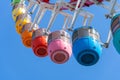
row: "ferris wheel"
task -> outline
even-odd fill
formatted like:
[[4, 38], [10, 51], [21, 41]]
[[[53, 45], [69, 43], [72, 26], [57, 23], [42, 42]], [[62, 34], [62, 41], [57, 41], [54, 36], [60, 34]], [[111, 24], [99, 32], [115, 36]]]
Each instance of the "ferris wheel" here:
[[[45, 57], [49, 55], [52, 61], [58, 64], [62, 64], [66, 62], [70, 59], [71, 55], [73, 54], [78, 63], [85, 66], [91, 66], [97, 63], [102, 53], [102, 49], [103, 47], [108, 48], [111, 40], [113, 37], [113, 42], [114, 46], [118, 53], [120, 53], [120, 15], [119, 13], [120, 9], [120, 5], [119, 0], [69, 0], [69, 2], [64, 0], [56, 0], [56, 2], [52, 4], [50, 0], [11, 0], [11, 4], [13, 8], [12, 11], [12, 16], [15, 23], [16, 32], [21, 36], [22, 42], [25, 46], [32, 49], [35, 55], [39, 57]], [[110, 28], [106, 42], [102, 42], [100, 38], [99, 32], [92, 26], [91, 25], [92, 19], [95, 17], [94, 14], [84, 9], [84, 7], [89, 8], [93, 5], [99, 6], [109, 11], [109, 13], [105, 14], [106, 19], [111, 19], [111, 24]], [[60, 14], [64, 16], [64, 23], [60, 30], [54, 31], [51, 32], [52, 24], [53, 24], [55, 20], [57, 15], [59, 15]], [[39, 25], [40, 23], [47, 11], [51, 11], [52, 15], [46, 15], [51, 17], [49, 21], [48, 26], [41, 28]], [[78, 16], [83, 17], [82, 24], [82, 26], [74, 29], [74, 25]], [[72, 36], [68, 33], [72, 31]], [[31, 16], [35, 14], [35, 17], [31, 17]], [[70, 11], [71, 13], [68, 12]]]

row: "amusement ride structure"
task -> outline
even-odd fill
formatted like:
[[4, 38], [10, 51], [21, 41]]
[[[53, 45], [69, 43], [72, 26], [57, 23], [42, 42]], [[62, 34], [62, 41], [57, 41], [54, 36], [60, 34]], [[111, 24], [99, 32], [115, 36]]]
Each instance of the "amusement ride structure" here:
[[[120, 11], [120, 5], [117, 0], [71, 0], [67, 1], [63, 0], [58, 0], [54, 3], [52, 3], [48, 0], [11, 0], [11, 4], [13, 8], [12, 11], [12, 15], [13, 19], [15, 22], [15, 26], [17, 33], [21, 36], [22, 42], [26, 47], [31, 48], [36, 56], [41, 57], [45, 57], [49, 55], [52, 61], [58, 64], [62, 64], [66, 62], [70, 59], [71, 55], [73, 54], [73, 55], [79, 64], [86, 66], [91, 66], [97, 63], [102, 53], [102, 49], [103, 47], [108, 48], [111, 40], [113, 37], [113, 44], [119, 54], [120, 52], [120, 14], [117, 13]], [[99, 34], [93, 26], [91, 26], [92, 19], [94, 18], [94, 14], [93, 14], [88, 11], [84, 9], [84, 7], [89, 8], [93, 5], [96, 5], [101, 7], [109, 11], [109, 13], [105, 15], [106, 18], [111, 19], [111, 24], [107, 39], [105, 43], [100, 40], [100, 36]], [[64, 23], [61, 29], [59, 30], [53, 31], [51, 32], [52, 25], [58, 14], [60, 14], [64, 16]], [[41, 28], [39, 25], [45, 14], [48, 10], [53, 14], [46, 16], [51, 16], [50, 20], [49, 21], [48, 26]], [[78, 16], [83, 17], [82, 26], [74, 29], [74, 25]], [[72, 36], [71, 36], [69, 32], [72, 32]], [[34, 18], [30, 16], [35, 15]]]

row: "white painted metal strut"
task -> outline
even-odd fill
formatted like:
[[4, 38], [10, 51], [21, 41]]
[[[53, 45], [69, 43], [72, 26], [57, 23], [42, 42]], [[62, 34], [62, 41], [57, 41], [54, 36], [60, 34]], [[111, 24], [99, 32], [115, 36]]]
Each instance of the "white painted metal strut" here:
[[[72, 21], [70, 26], [70, 30], [71, 28], [72, 30], [77, 17], [79, 14], [83, 6], [86, 1], [87, 0], [78, 0], [76, 5], [75, 10]], [[80, 4], [80, 8], [79, 6]]]
[[37, 3], [32, 0], [28, 0], [29, 2], [28, 6], [26, 8], [26, 13], [24, 14], [20, 23], [21, 24], [24, 20], [27, 15], [28, 13], [29, 15], [29, 10]]
[[[107, 17], [105, 18], [109, 18], [112, 19], [114, 15], [115, 13], [116, 15], [116, 12], [120, 10], [120, 9], [116, 10], [115, 7], [119, 7], [119, 3], [118, 5], [117, 0], [110, 0], [107, 2], [110, 2], [109, 6], [107, 6], [104, 4], [100, 4], [100, 6], [101, 6], [109, 11], [109, 14], [105, 15]], [[109, 30], [107, 39], [105, 43], [103, 43], [103, 46], [106, 48], [108, 48], [111, 40], [112, 39], [112, 35], [111, 28]]]
[[[83, 25], [87, 25], [86, 21], [88, 21], [88, 25], [90, 25], [91, 22], [93, 17], [93, 14], [90, 13], [80, 8], [84, 7], [83, 6], [85, 2], [85, 0], [82, 0], [81, 6], [79, 8], [80, 3], [80, 1], [78, 1], [79, 4], [77, 4], [76, 8], [72, 5], [70, 4], [66, 4], [68, 3], [64, 2], [64, 0], [60, 0], [60, 1], [55, 4], [55, 5], [42, 2], [38, 3], [35, 3], [39, 5], [40, 8], [42, 4], [42, 7], [45, 6], [43, 7], [47, 9], [45, 10], [51, 10], [53, 12], [51, 16], [51, 18], [48, 25], [47, 30], [48, 32], [50, 28], [51, 27], [53, 22], [54, 22], [54, 20], [56, 17], [58, 13], [59, 13], [65, 16], [69, 16], [69, 14], [65, 12], [64, 12], [61, 10], [60, 9], [64, 8], [62, 7], [67, 7], [69, 5], [70, 7], [69, 7], [71, 11], [71, 7], [73, 9], [74, 7], [75, 9], [77, 13], [78, 14], [75, 13], [73, 17], [73, 19], [71, 18], [69, 18], [73, 20], [72, 21], [71, 23], [73, 24], [74, 23], [76, 18], [77, 18], [77, 15], [80, 15], [84, 17]], [[37, 22], [38, 24], [41, 20], [44, 14], [44, 10], [41, 16], [42, 17], [38, 19], [34, 18], [35, 19], [39, 21]], [[74, 28], [72, 27], [74, 26], [70, 27], [70, 29]], [[38, 15], [37, 13], [36, 17]], [[67, 23], [68, 25], [68, 22]]]
[[[54, 22], [54, 20], [56, 17], [58, 13], [64, 15], [66, 17], [73, 17], [71, 15], [67, 13], [60, 10], [62, 7], [61, 2], [62, 4], [62, 1], [55, 4], [55, 5], [43, 2], [36, 3], [38, 6], [39, 4], [39, 9], [35, 16], [33, 23], [31, 26], [32, 27], [28, 30], [32, 30], [33, 29], [35, 24], [39, 24], [42, 19], [42, 18], [44, 15], [47, 9], [48, 10], [49, 10], [53, 12], [50, 20], [48, 26], [46, 30], [49, 31], [50, 27], [51, 27], [53, 22]], [[65, 27], [68, 23], [68, 21], [65, 21], [64, 25]], [[33, 12], [34, 12], [34, 11], [33, 10]], [[65, 24], [66, 24], [66, 25], [65, 26]]]
[[59, 12], [62, 5], [63, 0], [61, 0], [61, 1], [56, 3], [53, 10], [50, 21], [49, 22], [48, 26], [46, 30], [48, 32], [50, 29], [52, 25], [52, 24], [54, 21], [58, 13]]
[[68, 28], [69, 23], [70, 24], [72, 19], [72, 15], [67, 15], [69, 16], [65, 16], [64, 23], [62, 29], [63, 30], [67, 30]]
[[45, 9], [44, 7], [41, 3], [41, 7], [39, 7], [34, 19], [34, 20], [30, 28], [31, 31], [34, 27], [36, 25], [34, 24], [39, 24], [44, 15], [46, 11], [46, 7]]
[[[109, 3], [109, 5], [106, 5], [102, 3], [97, 6], [99, 6], [103, 7], [103, 8], [108, 10], [109, 12], [110, 13], [106, 15], [106, 18], [112, 18], [117, 11], [120, 11], [119, 6], [120, 6], [117, 2], [117, 0], [112, 0], [108, 1]], [[115, 9], [115, 7], [118, 7], [118, 9]]]
[[[58, 13], [63, 15], [68, 18], [69, 17], [73, 17], [71, 15], [65, 12], [61, 11], [61, 9], [63, 6], [63, 4], [64, 0], [61, 0], [54, 5], [53, 10], [52, 8], [49, 10], [52, 10], [52, 13], [51, 18], [47, 27], [46, 31], [49, 31], [51, 27], [53, 22], [54, 22], [55, 19], [58, 14]], [[63, 26], [63, 29], [65, 29], [65, 25], [66, 26], [68, 22], [67, 19], [66, 19]]]
[[39, 15], [40, 15], [41, 10], [40, 6], [36, 14], [32, 24], [29, 30], [30, 32], [32, 30], [37, 21]]
[[46, 11], [47, 10], [43, 8], [40, 15], [39, 16], [36, 24], [39, 24], [41, 21]]
[[79, 15], [84, 17], [83, 24], [81, 25], [86, 26], [90, 26], [91, 23], [94, 16], [93, 14], [89, 12], [82, 9], [81, 8], [81, 13], [80, 11]]

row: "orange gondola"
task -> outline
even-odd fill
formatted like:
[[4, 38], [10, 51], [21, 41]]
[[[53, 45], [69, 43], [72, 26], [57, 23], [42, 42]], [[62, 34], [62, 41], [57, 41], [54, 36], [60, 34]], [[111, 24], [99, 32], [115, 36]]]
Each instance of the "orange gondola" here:
[[28, 23], [23, 26], [21, 35], [22, 41], [24, 45], [25, 46], [29, 48], [31, 48], [32, 35], [33, 31], [29, 31], [30, 27], [31, 27], [32, 23]]

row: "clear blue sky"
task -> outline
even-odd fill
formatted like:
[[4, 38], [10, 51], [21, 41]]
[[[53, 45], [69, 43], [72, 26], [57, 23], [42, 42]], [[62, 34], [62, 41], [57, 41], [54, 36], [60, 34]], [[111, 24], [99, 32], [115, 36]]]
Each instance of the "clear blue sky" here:
[[[25, 47], [22, 44], [20, 36], [16, 33], [15, 28], [15, 24], [12, 18], [11, 14], [11, 10], [12, 8], [10, 4], [10, 1], [6, 0], [0, 0], [0, 80], [120, 80], [120, 56], [115, 50], [115, 49], [112, 44], [112, 40], [110, 46], [108, 49], [103, 48], [103, 52], [101, 57], [99, 61], [96, 65], [88, 67], [83, 66], [77, 63], [73, 56], [70, 59], [67, 63], [60, 65], [56, 64], [51, 61], [49, 57], [43, 58], [36, 57], [33, 53], [32, 50]], [[95, 14], [95, 17], [92, 23], [92, 27], [93, 26], [100, 32], [102, 41], [105, 41], [107, 36], [107, 34], [110, 24], [110, 20], [106, 20], [104, 16], [105, 13], [107, 13], [107, 11], [99, 7], [96, 7], [94, 6], [88, 9]], [[61, 24], [60, 22], [62, 18], [58, 17], [57, 21], [55, 21], [55, 25], [54, 23], [52, 30], [56, 30], [58, 26], [59, 29]], [[76, 27], [80, 27], [81, 25], [80, 20], [78, 19], [75, 25]], [[50, 19], [46, 18], [44, 19], [43, 20], [41, 26], [47, 26], [45, 19]]]

